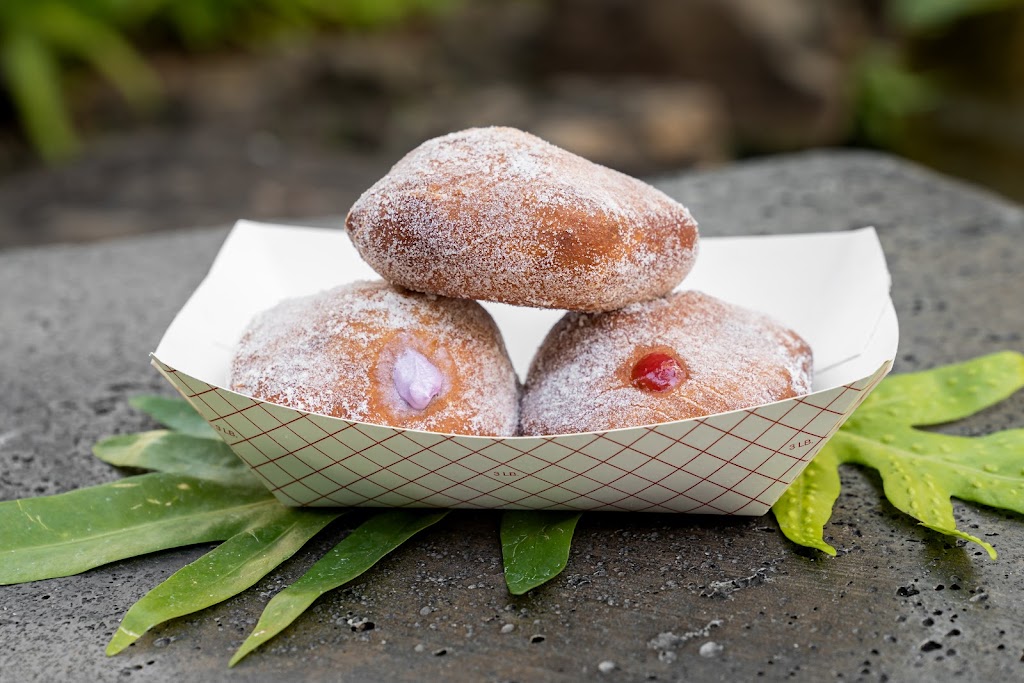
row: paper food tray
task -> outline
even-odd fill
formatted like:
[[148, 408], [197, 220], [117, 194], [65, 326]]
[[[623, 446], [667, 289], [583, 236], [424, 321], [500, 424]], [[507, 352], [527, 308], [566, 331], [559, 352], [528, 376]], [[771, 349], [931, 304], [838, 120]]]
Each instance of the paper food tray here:
[[[152, 357], [153, 364], [210, 424], [278, 499], [288, 506], [345, 506], [600, 510], [763, 515], [892, 366], [898, 342], [898, 323], [889, 293], [890, 279], [878, 239], [872, 228], [842, 233], [703, 239], [697, 266], [682, 285], [769, 314], [807, 339], [815, 355], [814, 393], [761, 406], [694, 419], [612, 431], [538, 437], [472, 437], [416, 431], [355, 422], [305, 412], [249, 398], [226, 389], [233, 350], [252, 316], [285, 298], [309, 294], [352, 280], [380, 279], [359, 257], [343, 230], [287, 227], [241, 221], [232, 230], [207, 276], [172, 323]], [[500, 327], [516, 370], [523, 378], [535, 349], [562, 312], [484, 303]]]

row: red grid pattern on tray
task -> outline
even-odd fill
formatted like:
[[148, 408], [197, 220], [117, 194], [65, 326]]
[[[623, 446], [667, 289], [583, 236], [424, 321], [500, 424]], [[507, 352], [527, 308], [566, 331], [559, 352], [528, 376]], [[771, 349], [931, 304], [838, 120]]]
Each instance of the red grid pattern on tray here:
[[600, 433], [543, 437], [487, 438], [423, 433], [317, 416], [255, 400], [206, 384], [156, 361], [157, 367], [218, 432], [282, 502], [288, 505], [569, 509], [763, 515], [886, 372], [884, 367], [868, 378], [841, 387], [756, 408], [687, 421]]

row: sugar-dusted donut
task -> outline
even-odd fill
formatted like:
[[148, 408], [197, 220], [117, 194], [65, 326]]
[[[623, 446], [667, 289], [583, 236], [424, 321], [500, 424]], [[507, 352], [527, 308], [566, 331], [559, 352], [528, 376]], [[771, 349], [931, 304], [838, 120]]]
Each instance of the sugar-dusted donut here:
[[694, 290], [600, 314], [568, 313], [549, 332], [531, 364], [521, 401], [521, 429], [525, 435], [538, 435], [598, 431], [674, 421], [750, 407], [810, 392], [812, 376], [811, 348], [797, 334], [764, 315], [725, 302]]
[[452, 297], [487, 300], [525, 306], [588, 311], [610, 310], [666, 294], [688, 274], [697, 255], [697, 225], [686, 208], [661, 192], [637, 179], [598, 165], [516, 129], [495, 127], [466, 130], [429, 140], [409, 153], [355, 202], [346, 220], [347, 231], [360, 254], [384, 279], [413, 290]]
[[478, 303], [400, 291], [382, 282], [357, 282], [305, 297], [287, 300], [258, 315], [250, 324], [238, 345], [231, 369], [231, 389], [245, 395], [301, 410], [350, 420], [426, 431], [478, 435], [514, 435], [517, 430], [519, 385], [496, 324]]

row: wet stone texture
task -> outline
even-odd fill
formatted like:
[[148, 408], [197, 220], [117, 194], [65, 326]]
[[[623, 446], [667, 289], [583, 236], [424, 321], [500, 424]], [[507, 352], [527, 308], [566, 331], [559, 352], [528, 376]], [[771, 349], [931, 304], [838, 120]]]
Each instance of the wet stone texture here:
[[[1019, 516], [956, 503], [959, 525], [991, 541], [1001, 556], [993, 563], [977, 547], [959, 543], [918, 526], [882, 500], [879, 477], [850, 467], [826, 538], [840, 550], [836, 559], [797, 549], [781, 536], [772, 517], [739, 519], [589, 513], [581, 521], [567, 570], [555, 581], [525, 597], [509, 597], [503, 583], [495, 513], [455, 513], [350, 586], [324, 596], [288, 630], [229, 672], [226, 662], [254, 625], [265, 603], [359, 520], [333, 528], [246, 594], [201, 613], [160, 626], [116, 658], [105, 658], [104, 647], [130, 603], [207, 548], [191, 547], [112, 564], [74, 577], [0, 588], [0, 681], [427, 680], [516, 681], [555, 680], [892, 680], [1024, 680], [1024, 522]], [[128, 395], [170, 390], [146, 362], [163, 329], [206, 271], [225, 230], [174, 233], [86, 246], [16, 250], [0, 254], [0, 499], [52, 493], [119, 477], [88, 450], [99, 437], [153, 426], [125, 406]], [[787, 157], [740, 165], [719, 172], [662, 179], [657, 184], [692, 207], [706, 235], [822, 231], [877, 225], [889, 261], [902, 332], [897, 371], [918, 370], [1006, 348], [1023, 348], [1024, 310], [1019, 298], [1024, 268], [1024, 211], [1004, 201], [880, 155], [838, 152]], [[961, 435], [1022, 425], [1024, 394], [950, 429]]]

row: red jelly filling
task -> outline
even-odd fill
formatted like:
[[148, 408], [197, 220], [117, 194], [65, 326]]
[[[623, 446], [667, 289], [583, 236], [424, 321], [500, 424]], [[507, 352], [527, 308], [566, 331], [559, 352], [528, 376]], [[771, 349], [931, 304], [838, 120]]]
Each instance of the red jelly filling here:
[[656, 393], [666, 392], [672, 390], [687, 378], [686, 372], [678, 360], [669, 354], [657, 352], [644, 355], [634, 366], [631, 373], [631, 383], [637, 388]]

